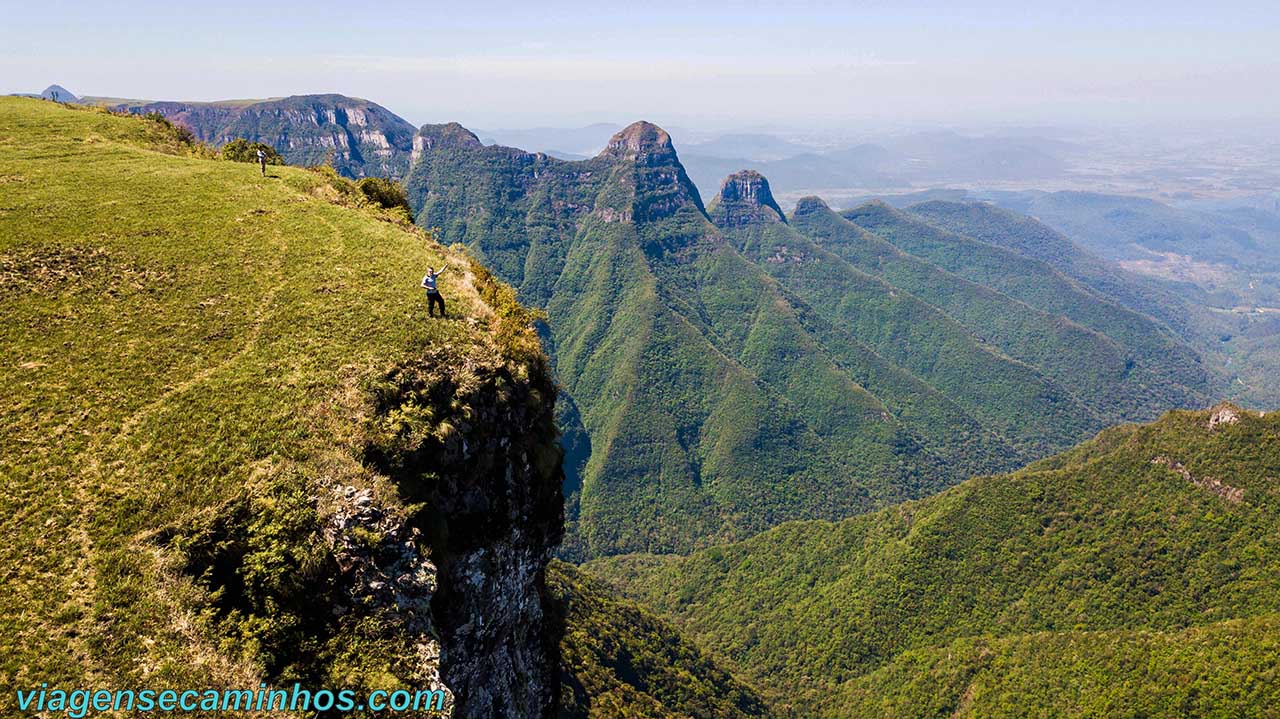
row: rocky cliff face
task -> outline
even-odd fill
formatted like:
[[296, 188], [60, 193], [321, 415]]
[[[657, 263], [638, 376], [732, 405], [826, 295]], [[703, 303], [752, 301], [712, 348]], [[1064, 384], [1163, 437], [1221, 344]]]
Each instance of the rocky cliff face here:
[[[437, 577], [431, 607], [440, 647], [440, 677], [455, 697], [454, 718], [467, 719], [550, 716], [557, 699], [558, 640], [546, 618], [548, 601], [544, 588], [546, 565], [563, 532], [562, 472], [554, 418], [555, 386], [542, 363], [520, 366], [495, 358], [469, 358], [462, 367], [448, 368], [450, 357], [440, 350], [390, 373], [379, 391], [376, 413], [378, 427], [366, 451], [368, 463], [395, 480], [405, 501], [421, 508], [409, 521], [424, 536]], [[399, 418], [422, 407], [431, 407], [428, 432], [399, 423]]]
[[157, 112], [190, 129], [200, 140], [219, 146], [239, 137], [275, 146], [290, 164], [303, 165], [319, 164], [329, 160], [342, 174], [352, 177], [378, 176], [400, 178], [407, 172], [415, 129], [404, 120], [380, 105], [361, 99], [331, 94], [299, 96], [262, 101], [219, 103], [158, 102], [120, 107], [138, 114]]
[[751, 170], [744, 170], [732, 174], [723, 181], [719, 195], [708, 209], [709, 216], [719, 227], [736, 227], [762, 222], [786, 222], [785, 217], [772, 195], [767, 179], [758, 172]]

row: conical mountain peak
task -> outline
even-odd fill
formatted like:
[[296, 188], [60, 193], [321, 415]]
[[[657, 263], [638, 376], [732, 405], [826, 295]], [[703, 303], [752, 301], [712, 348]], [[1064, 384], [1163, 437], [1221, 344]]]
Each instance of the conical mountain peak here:
[[806, 196], [798, 201], [792, 213], [792, 218], [810, 215], [828, 213], [833, 213], [830, 207], [820, 197], [814, 196]]
[[78, 97], [60, 85], [54, 84], [46, 88], [40, 95], [43, 99], [53, 100], [57, 102], [72, 103], [78, 102]]
[[601, 154], [615, 157], [632, 159], [649, 155], [674, 155], [674, 148], [669, 134], [658, 126], [646, 121], [638, 121], [624, 128], [613, 136]]

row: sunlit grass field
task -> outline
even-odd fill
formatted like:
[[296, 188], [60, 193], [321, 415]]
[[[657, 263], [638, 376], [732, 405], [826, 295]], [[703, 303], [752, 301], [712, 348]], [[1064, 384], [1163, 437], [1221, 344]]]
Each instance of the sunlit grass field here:
[[[233, 497], [261, 493], [293, 476], [344, 475], [356, 482], [362, 470], [343, 444], [354, 423], [343, 397], [364, 378], [431, 344], [460, 359], [491, 340], [484, 330], [490, 311], [475, 292], [465, 258], [432, 242], [427, 235], [367, 211], [336, 205], [326, 176], [298, 168], [272, 167], [264, 179], [255, 165], [197, 158], [176, 144], [160, 124], [31, 99], [0, 98], [0, 422], [3, 439], [0, 464], [0, 685], [22, 688], [64, 682], [161, 686], [239, 681], [256, 688], [257, 669], [237, 651], [208, 646], [193, 610], [196, 587], [174, 570], [158, 538], [210, 514]], [[450, 265], [440, 282], [452, 319], [429, 321], [419, 281], [426, 266]]]

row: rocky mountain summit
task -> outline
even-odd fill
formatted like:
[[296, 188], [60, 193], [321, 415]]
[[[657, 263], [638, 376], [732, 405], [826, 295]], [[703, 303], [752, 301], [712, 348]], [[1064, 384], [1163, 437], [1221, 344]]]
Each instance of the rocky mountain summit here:
[[717, 225], [731, 227], [763, 222], [786, 222], [785, 216], [772, 195], [767, 179], [758, 172], [751, 170], [743, 170], [728, 176], [722, 183], [719, 195], [708, 207], [708, 213]]

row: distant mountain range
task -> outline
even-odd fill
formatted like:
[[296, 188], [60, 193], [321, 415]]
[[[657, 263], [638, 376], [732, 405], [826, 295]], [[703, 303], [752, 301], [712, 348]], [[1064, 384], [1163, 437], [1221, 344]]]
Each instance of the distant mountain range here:
[[936, 189], [896, 195], [871, 195], [842, 198], [847, 207], [875, 198], [911, 210], [925, 202], [944, 201], [993, 204], [1036, 219], [1102, 259], [1110, 260], [1134, 272], [1166, 280], [1170, 284], [1199, 287], [1209, 293], [1201, 299], [1227, 308], [1239, 304], [1280, 304], [1280, 199], [1280, 195], [1247, 197], [1241, 199], [1165, 204], [1148, 198], [1078, 191], [981, 191]]
[[557, 128], [553, 127], [497, 130], [477, 130], [478, 136], [487, 144], [497, 144], [514, 147], [518, 147], [567, 159], [585, 159], [598, 153], [613, 134], [622, 129], [622, 125], [611, 123], [597, 123], [578, 128]]
[[236, 138], [269, 144], [277, 149], [289, 164], [307, 166], [328, 163], [344, 175], [355, 178], [370, 176], [401, 178], [407, 172], [415, 129], [408, 122], [376, 103], [337, 94], [293, 96], [284, 98], [233, 100], [211, 102], [151, 101], [89, 96], [78, 97], [58, 85], [52, 85], [39, 95], [25, 95], [63, 102], [89, 104], [142, 115], [156, 113], [190, 130], [200, 141], [219, 147]]
[[443, 242], [462, 242], [551, 318], [545, 339], [568, 397], [562, 419], [569, 452], [570, 556], [596, 556], [624, 551], [679, 551], [752, 532], [788, 519], [844, 516], [934, 491], [970, 475], [1006, 469], [1067, 446], [1115, 421], [1154, 417], [1163, 408], [1203, 404], [1219, 382], [1169, 329], [1042, 262], [877, 205], [843, 218], [815, 198], [803, 201], [785, 218], [761, 174], [733, 174], [705, 208], [666, 131], [644, 122], [619, 131], [598, 156], [578, 163], [488, 144], [457, 124], [421, 127], [406, 185], [423, 226], [439, 228]]
[[1197, 349], [1209, 363], [1232, 378], [1231, 393], [1244, 401], [1270, 407], [1280, 401], [1280, 387], [1273, 378], [1280, 376], [1280, 274], [1275, 263], [1280, 254], [1280, 211], [1273, 196], [1259, 196], [1171, 205], [1143, 198], [1074, 192], [936, 190], [897, 195], [845, 198], [843, 204], [854, 207], [870, 199], [886, 202], [939, 226], [1040, 259], [1126, 307], [1158, 319]]
[[820, 151], [767, 135], [730, 135], [711, 142], [692, 145], [681, 156], [694, 182], [705, 192], [713, 192], [724, 175], [739, 169], [753, 169], [769, 177], [775, 185], [788, 191], [830, 188], [905, 186], [918, 183], [948, 183], [1049, 180], [1063, 175], [1066, 166], [1063, 158], [1075, 148], [1067, 143], [1043, 138], [1016, 136], [973, 137], [947, 131], [888, 137], [838, 150]]
[[691, 156], [737, 160], [745, 159], [751, 161], [773, 161], [815, 152], [815, 147], [794, 142], [772, 135], [760, 133], [731, 133], [700, 142], [682, 145], [682, 154], [686, 159]]
[[[689, 144], [682, 151], [683, 165], [703, 194], [713, 195], [723, 177], [739, 169], [755, 169], [770, 177], [775, 184], [789, 189], [907, 184], [915, 181], [950, 182], [1057, 177], [1063, 170], [1061, 154], [1071, 148], [1066, 143], [1030, 136], [969, 137], [952, 132], [932, 132], [898, 136], [837, 150], [823, 150], [766, 133], [731, 133]], [[335, 168], [350, 177], [379, 176], [403, 177], [407, 171], [414, 128], [406, 121], [373, 102], [339, 95], [310, 95], [268, 99], [207, 102], [144, 101], [94, 97], [78, 98], [55, 85], [64, 101], [83, 101], [141, 113], [158, 112], [190, 129], [202, 140], [217, 146], [237, 137], [274, 145], [291, 164], [315, 164], [332, 155]], [[477, 131], [483, 142], [524, 148], [562, 159], [577, 160], [593, 157], [622, 125], [598, 123], [578, 128], [538, 128]]]

